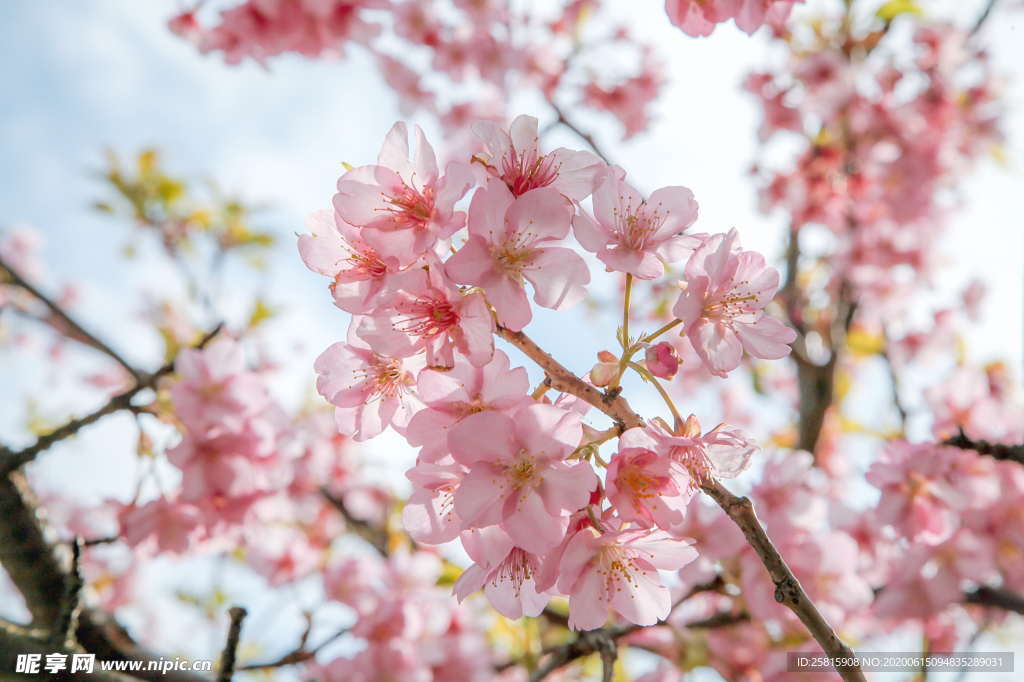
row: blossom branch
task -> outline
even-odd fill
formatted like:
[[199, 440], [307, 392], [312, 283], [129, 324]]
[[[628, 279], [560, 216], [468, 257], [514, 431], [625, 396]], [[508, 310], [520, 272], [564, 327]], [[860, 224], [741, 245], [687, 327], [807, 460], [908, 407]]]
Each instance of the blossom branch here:
[[5, 273], [14, 285], [24, 290], [44, 305], [58, 322], [56, 329], [62, 326], [66, 328], [65, 335], [106, 355], [113, 360], [132, 376], [137, 383], [141, 383], [145, 377], [119, 354], [95, 335], [89, 332], [78, 322], [71, 317], [62, 307], [24, 278], [13, 268], [0, 259], [0, 273]]
[[[174, 371], [174, 362], [170, 361], [155, 372], [144, 377], [133, 387], [112, 397], [100, 408], [82, 417], [73, 419], [49, 433], [40, 437], [31, 445], [19, 450], [12, 450], [0, 445], [0, 476], [10, 472], [33, 460], [36, 456], [58, 442], [76, 434], [83, 428], [113, 413], [132, 408], [132, 401], [137, 394], [147, 389], [155, 388], [159, 380]], [[206, 346], [219, 332], [222, 325], [218, 325], [208, 333], [194, 347], [200, 349]]]
[[[834, 658], [852, 659], [853, 652], [837, 635], [808, 596], [761, 525], [748, 498], [735, 496], [712, 478], [701, 486], [702, 490], [715, 500], [742, 532], [768, 571], [776, 587], [775, 598], [797, 616], [826, 653]], [[579, 397], [614, 419], [627, 429], [643, 424], [642, 418], [632, 410], [624, 398], [616, 394], [605, 394], [580, 379], [538, 346], [522, 332], [514, 332], [499, 326], [497, 332], [500, 337], [517, 347], [541, 367], [551, 380], [553, 388]], [[836, 669], [844, 680], [862, 682], [865, 678], [858, 666]]]
[[945, 445], [976, 451], [979, 455], [986, 455], [998, 460], [1011, 461], [1024, 465], [1024, 444], [1018, 444], [1014, 445], [990, 442], [985, 440], [974, 440], [967, 436], [961, 428], [958, 434], [944, 441]]
[[216, 682], [230, 682], [234, 674], [237, 651], [239, 644], [242, 624], [248, 612], [242, 607], [235, 606], [229, 609], [230, 624], [227, 639], [221, 657], [221, 663]]

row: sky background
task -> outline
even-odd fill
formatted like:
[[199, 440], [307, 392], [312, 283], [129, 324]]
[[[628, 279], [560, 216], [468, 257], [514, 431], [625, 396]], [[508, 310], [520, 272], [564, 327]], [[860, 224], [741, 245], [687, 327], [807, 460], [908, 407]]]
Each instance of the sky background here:
[[[131, 228], [90, 210], [89, 204], [105, 195], [92, 173], [103, 166], [103, 149], [110, 147], [128, 157], [146, 145], [162, 149], [165, 167], [173, 173], [212, 178], [226, 191], [272, 207], [261, 224], [280, 237], [266, 275], [254, 276], [241, 268], [229, 270], [225, 285], [228, 308], [233, 291], [263, 290], [271, 302], [288, 305], [279, 342], [287, 363], [276, 390], [292, 401], [309, 394], [312, 360], [325, 346], [344, 337], [348, 319], [331, 305], [322, 278], [305, 270], [293, 246], [309, 212], [328, 207], [343, 160], [356, 165], [373, 161], [386, 130], [400, 117], [394, 98], [361, 52], [343, 63], [282, 57], [268, 71], [252, 63], [230, 68], [216, 56], [202, 56], [166, 29], [165, 20], [183, 5], [173, 0], [6, 0], [0, 3], [0, 83], [4, 97], [0, 112], [0, 227], [26, 223], [41, 231], [46, 241], [42, 257], [55, 281], [77, 283], [82, 294], [78, 314], [135, 363], [149, 368], [159, 365], [160, 342], [138, 321], [139, 291], [162, 292], [176, 280], [143, 256], [130, 263], [119, 256]], [[739, 227], [744, 244], [773, 258], [781, 255], [781, 221], [760, 215], [747, 170], [754, 158], [759, 111], [739, 87], [747, 71], [765, 62], [767, 40], [743, 35], [730, 24], [719, 27], [710, 39], [688, 39], [668, 24], [660, 1], [620, 2], [638, 34], [657, 44], [666, 61], [667, 91], [657, 104], [656, 122], [647, 133], [622, 143], [617, 126], [597, 117], [582, 119], [640, 188], [679, 184], [692, 188], [700, 205], [699, 231], [713, 232]], [[952, 220], [945, 250], [949, 257], [935, 297], [955, 295], [971, 276], [982, 276], [989, 290], [980, 327], [967, 340], [972, 358], [1009, 360], [1019, 378], [1024, 337], [1024, 234], [1021, 204], [1024, 192], [1024, 98], [1021, 80], [1024, 61], [1024, 11], [994, 16], [983, 35], [1007, 81], [1008, 139], [1005, 164], [984, 161], [962, 187], [966, 207]], [[133, 432], [115, 418], [46, 456], [37, 471], [57, 488], [93, 499], [128, 495], [122, 478], [96, 474], [129, 466]], [[24, 439], [25, 397], [37, 400], [43, 412], [55, 418], [83, 408], [82, 396], [69, 388], [71, 381], [41, 360], [0, 345], [0, 437], [14, 444]], [[576, 371], [585, 372], [599, 349], [613, 346], [614, 321], [595, 323], [581, 308], [568, 315], [540, 314], [530, 333]], [[930, 12], [952, 16], [963, 26], [973, 21], [983, 2], [923, 2]], [[583, 148], [570, 134], [556, 130], [548, 143]], [[525, 101], [519, 111], [550, 120], [550, 113]], [[384, 438], [374, 448], [389, 453], [398, 442]]]

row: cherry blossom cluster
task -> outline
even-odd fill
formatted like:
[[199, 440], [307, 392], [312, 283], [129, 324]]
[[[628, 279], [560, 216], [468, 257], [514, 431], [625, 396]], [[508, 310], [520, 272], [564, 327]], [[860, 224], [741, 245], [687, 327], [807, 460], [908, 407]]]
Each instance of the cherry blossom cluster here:
[[791, 168], [761, 168], [764, 185], [762, 199], [766, 209], [783, 209], [796, 231], [804, 225], [821, 226], [837, 237], [832, 273], [858, 289], [857, 298], [866, 305], [898, 304], [914, 286], [914, 277], [929, 277], [936, 267], [936, 232], [942, 228], [952, 207], [957, 180], [971, 160], [996, 149], [1000, 140], [998, 91], [985, 50], [969, 42], [967, 33], [949, 24], [924, 23], [915, 27], [909, 50], [888, 27], [851, 34], [825, 21], [812, 46], [794, 37], [783, 43], [789, 55], [784, 70], [751, 74], [746, 87], [759, 98], [765, 113], [761, 133], [765, 140], [802, 135], [802, 149]]
[[671, 21], [688, 35], [697, 37], [710, 35], [718, 24], [733, 19], [737, 27], [748, 34], [752, 34], [766, 24], [774, 28], [780, 28], [788, 18], [794, 4], [804, 0], [666, 0], [666, 10]]
[[199, 543], [223, 536], [225, 527], [237, 527], [255, 503], [273, 493], [286, 481], [282, 445], [286, 420], [270, 397], [262, 377], [247, 369], [243, 348], [229, 337], [220, 337], [204, 350], [184, 350], [175, 362], [178, 379], [171, 388], [171, 398], [175, 415], [181, 423], [183, 435], [179, 443], [167, 452], [167, 460], [181, 472], [180, 490], [177, 494], [159, 497], [143, 504], [126, 506], [120, 520], [127, 542], [133, 546], [144, 544], [156, 552], [185, 553]]
[[[538, 11], [491, 0], [246, 0], [223, 10], [218, 17], [207, 20], [197, 6], [170, 19], [172, 31], [194, 43], [202, 53], [221, 52], [230, 65], [250, 59], [264, 65], [281, 54], [294, 53], [310, 58], [344, 58], [348, 47], [358, 44], [375, 59], [384, 81], [398, 96], [405, 116], [419, 110], [437, 116], [450, 137], [457, 138], [469, 122], [481, 119], [504, 120], [509, 99], [518, 92], [533, 92], [550, 101], [576, 102], [611, 115], [621, 121], [626, 138], [647, 128], [651, 105], [662, 88], [661, 65], [649, 45], [636, 40], [625, 26], [596, 27], [587, 19], [602, 9], [601, 0], [569, 0]], [[608, 69], [607, 55], [615, 55], [616, 69]], [[412, 65], [430, 63], [429, 71]]]
[[[670, 425], [658, 420], [624, 431], [602, 481], [594, 470], [599, 445], [618, 434], [603, 435], [582, 423], [590, 406], [567, 392], [553, 402], [530, 391], [526, 372], [495, 346], [495, 334], [517, 334], [532, 321], [532, 304], [561, 311], [583, 299], [591, 271], [574, 244], [595, 255], [607, 270], [641, 282], [663, 277], [666, 264], [685, 263], [675, 314], [688, 342], [710, 371], [723, 376], [738, 365], [744, 351], [761, 358], [782, 358], [795, 335], [764, 311], [780, 281], [761, 255], [740, 248], [736, 234], [686, 234], [697, 218], [697, 203], [686, 187], [664, 187], [644, 197], [627, 182], [623, 169], [607, 166], [588, 152], [559, 149], [546, 153], [539, 147], [536, 119], [520, 115], [507, 130], [487, 121], [474, 126], [487, 152], [440, 168], [423, 133], [398, 122], [388, 133], [376, 164], [353, 168], [339, 178], [333, 211], [315, 213], [297, 246], [308, 267], [329, 278], [335, 305], [352, 315], [347, 341], [334, 344], [317, 359], [318, 390], [335, 408], [338, 430], [362, 442], [391, 427], [421, 452], [408, 476], [414, 491], [403, 512], [406, 529], [417, 542], [436, 545], [458, 538], [474, 563], [454, 586], [460, 599], [482, 588], [496, 610], [511, 618], [539, 614], [554, 594], [569, 595], [569, 626], [587, 630], [602, 626], [611, 610], [633, 623], [649, 625], [668, 615], [671, 599], [657, 571], [678, 569], [697, 558], [692, 541], [682, 531], [687, 506], [701, 484], [718, 477], [735, 477], [747, 467], [756, 448], [739, 430], [723, 425], [705, 432], [693, 416]], [[644, 376], [672, 376], [678, 365], [669, 346], [630, 339], [624, 329], [618, 381], [634, 353], [644, 349], [646, 366], [631, 363]]]
[[435, 554], [425, 551], [407, 553], [403, 551], [381, 558], [376, 556], [350, 557], [334, 561], [323, 569], [326, 595], [332, 600], [349, 606], [357, 616], [351, 634], [365, 641], [367, 646], [353, 656], [338, 657], [325, 664], [311, 664], [307, 673], [327, 682], [373, 682], [383, 679], [400, 679], [451, 682], [494, 679], [492, 649], [485, 636], [481, 613], [460, 607], [438, 583], [442, 579], [444, 566]]

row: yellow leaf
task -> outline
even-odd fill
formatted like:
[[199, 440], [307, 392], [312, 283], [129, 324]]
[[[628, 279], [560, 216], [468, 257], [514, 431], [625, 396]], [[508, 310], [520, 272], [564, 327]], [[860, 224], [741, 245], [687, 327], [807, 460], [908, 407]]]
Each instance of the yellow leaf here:
[[158, 163], [158, 152], [154, 149], [145, 149], [138, 155], [137, 164], [139, 174], [143, 176], [151, 174], [157, 169]]
[[256, 327], [272, 317], [277, 311], [268, 305], [261, 299], [257, 299], [249, 318], [248, 325], [251, 328]]
[[854, 355], [863, 357], [875, 355], [884, 351], [885, 347], [885, 340], [883, 336], [879, 334], [869, 332], [860, 328], [853, 328], [847, 336], [847, 347]]
[[903, 14], [911, 14], [920, 17], [923, 13], [921, 9], [914, 0], [891, 0], [883, 5], [877, 10], [876, 15], [881, 19], [888, 22]]

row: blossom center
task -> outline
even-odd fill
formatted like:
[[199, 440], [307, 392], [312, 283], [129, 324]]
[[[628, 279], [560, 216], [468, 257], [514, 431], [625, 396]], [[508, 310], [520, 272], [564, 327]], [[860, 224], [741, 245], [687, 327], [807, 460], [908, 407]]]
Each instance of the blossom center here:
[[434, 191], [430, 186], [420, 191], [403, 183], [400, 188], [392, 195], [383, 195], [386, 207], [381, 210], [391, 214], [391, 229], [426, 229], [434, 213]]
[[457, 325], [460, 319], [451, 302], [441, 296], [434, 297], [416, 297], [401, 303], [397, 307], [402, 316], [393, 323], [393, 327], [398, 331], [414, 336], [429, 338], [435, 337], [445, 332], [452, 327]]
[[500, 170], [501, 178], [514, 196], [519, 196], [530, 190], [550, 185], [557, 179], [559, 172], [559, 166], [550, 155], [540, 155], [535, 150], [523, 154], [512, 148], [507, 155], [502, 158]]

